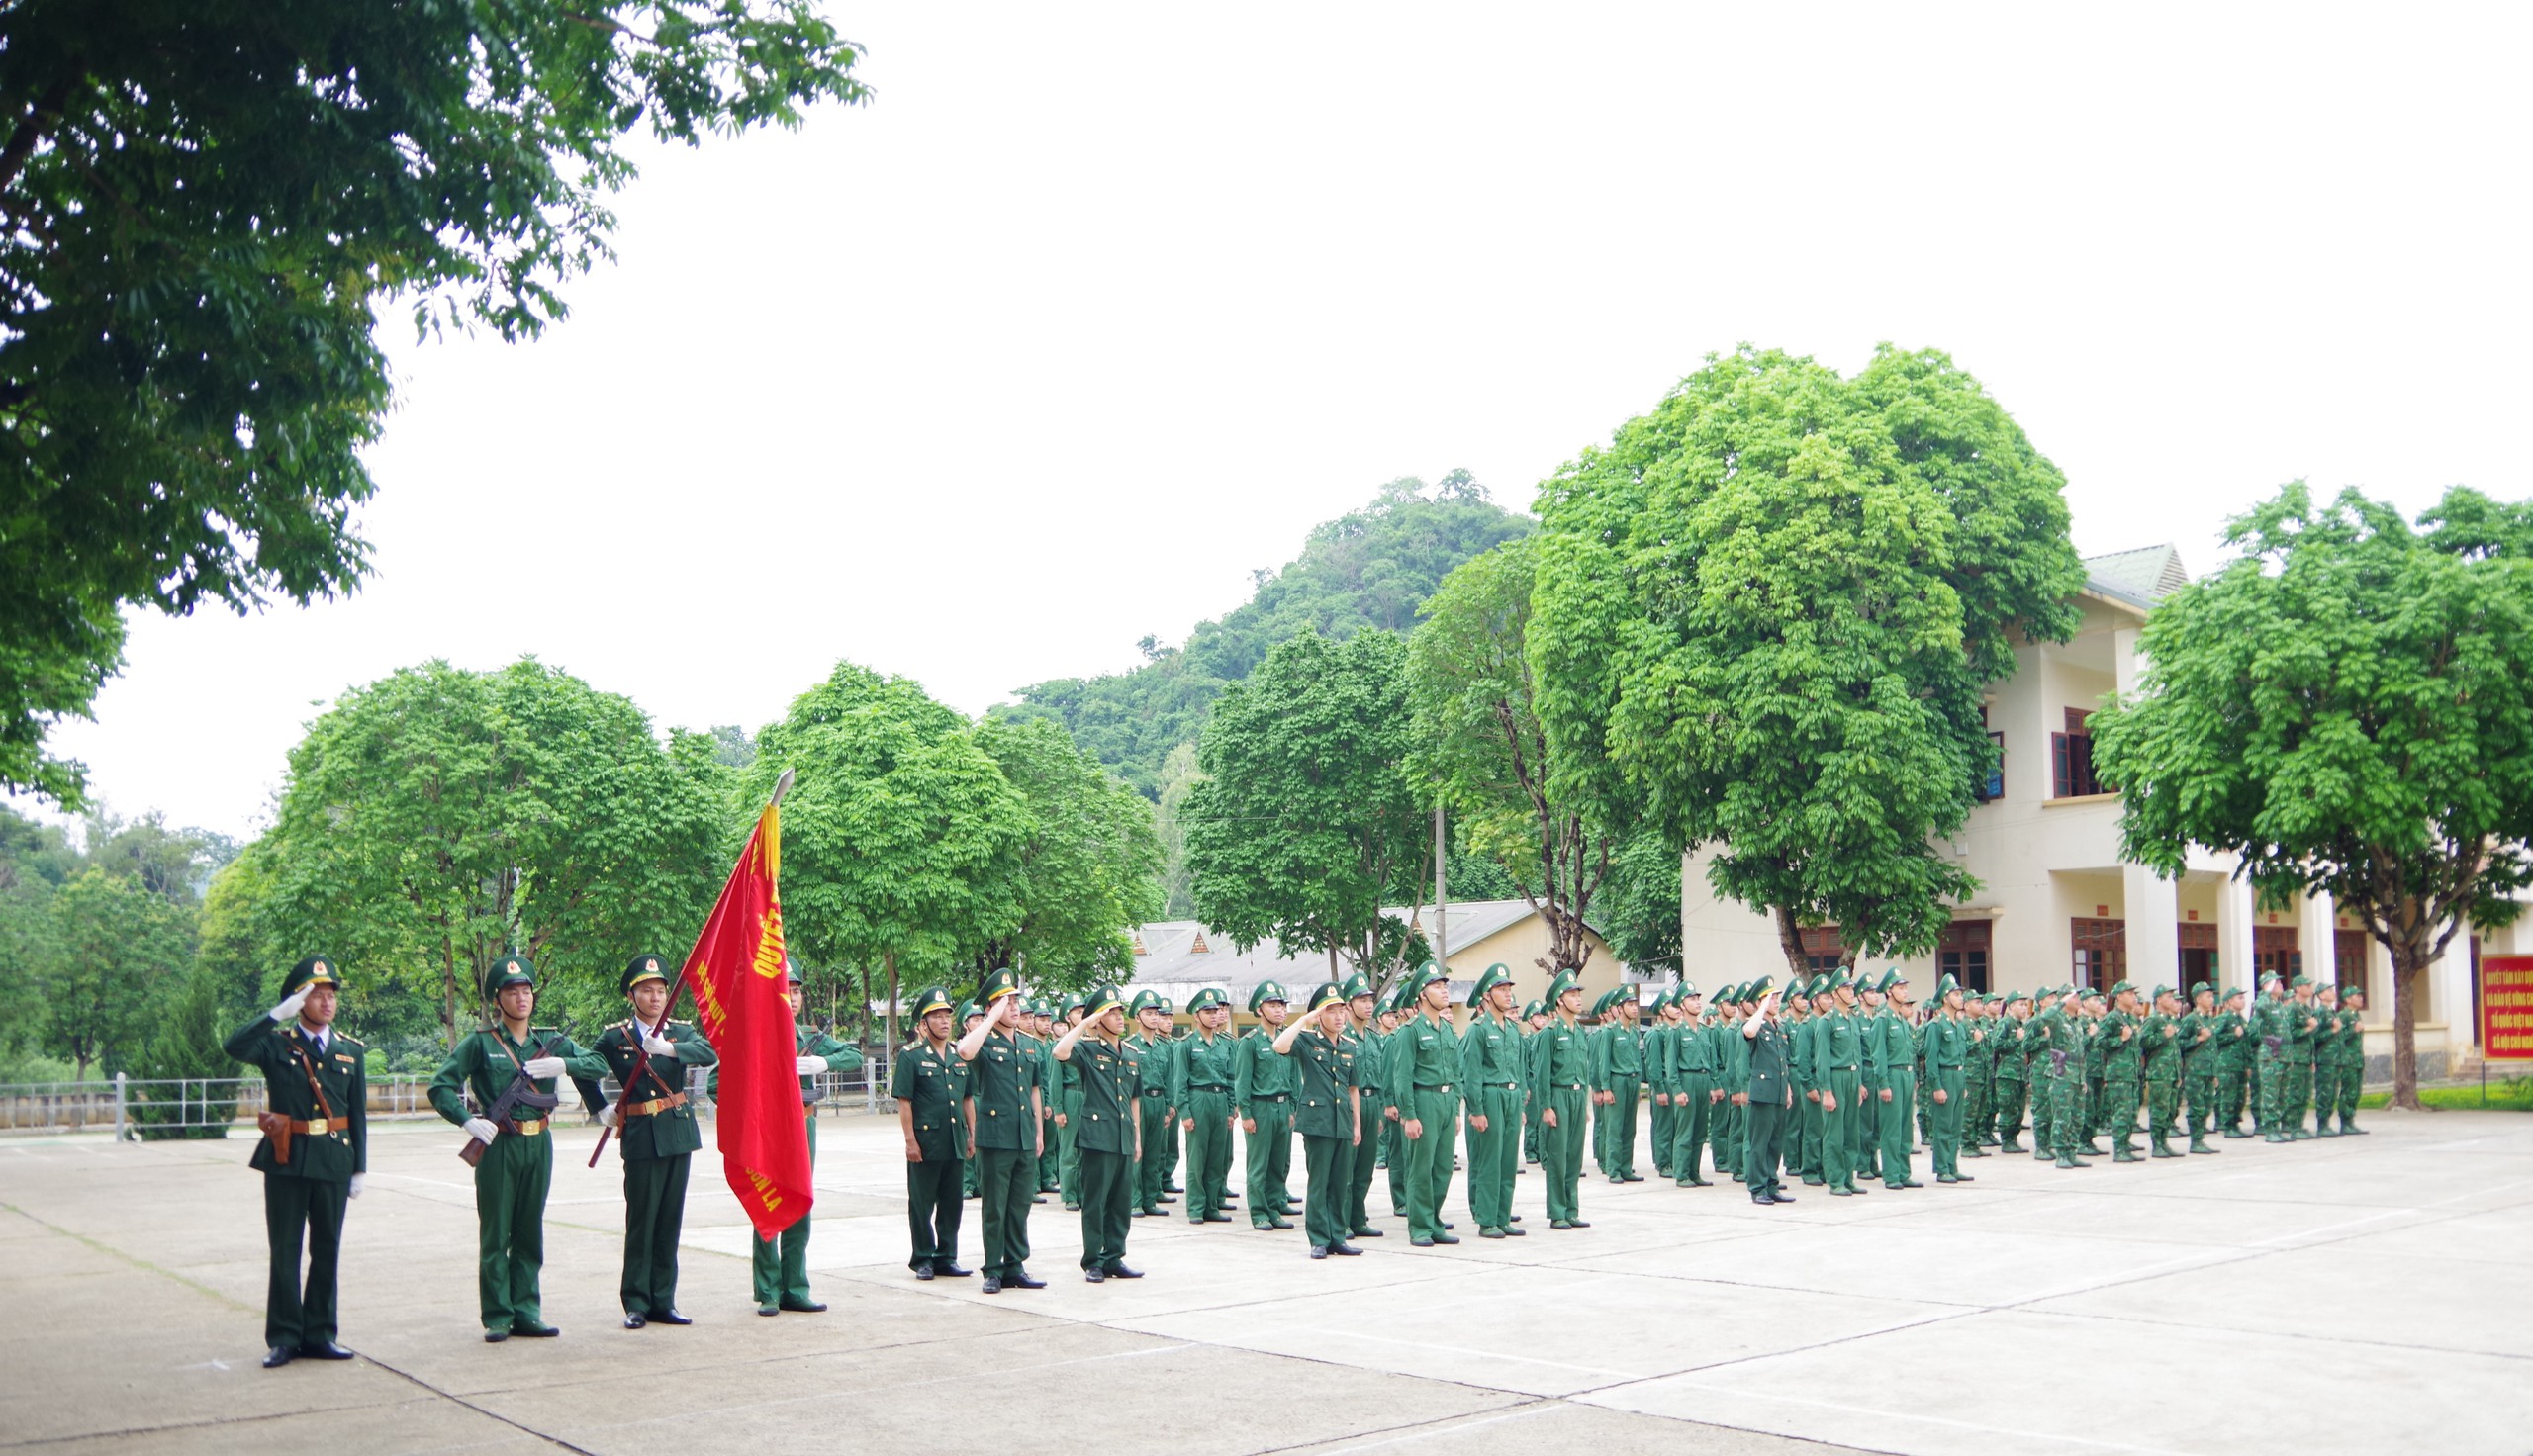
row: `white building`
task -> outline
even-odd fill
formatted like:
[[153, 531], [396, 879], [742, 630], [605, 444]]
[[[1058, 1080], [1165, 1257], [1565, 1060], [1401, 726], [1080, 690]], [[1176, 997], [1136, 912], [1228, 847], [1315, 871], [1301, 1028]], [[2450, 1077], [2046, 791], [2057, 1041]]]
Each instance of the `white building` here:
[[[2165, 546], [2089, 559], [2080, 631], [2067, 644], [2020, 644], [2014, 677], [1990, 687], [1987, 724], [2004, 749], [2004, 769], [1959, 835], [1942, 845], [1983, 887], [1955, 910], [1951, 928], [1936, 955], [1905, 962], [1922, 988], [1946, 969], [1977, 989], [2031, 989], [2046, 983], [2109, 984], [2124, 977], [2145, 984], [2246, 986], [2272, 966], [2367, 987], [2370, 1057], [2389, 1057], [2392, 993], [2389, 954], [2320, 896], [2275, 911], [2255, 910], [2250, 884], [2230, 878], [2235, 857], [2194, 850], [2181, 881], [2166, 881], [2118, 857], [2118, 795], [2096, 790], [2085, 719], [2111, 694], [2136, 685], [2138, 633], [2153, 602], [2188, 580], [2175, 549]], [[1705, 985], [1786, 970], [1774, 926], [1765, 916], [1714, 894], [1700, 852], [1684, 861], [1684, 957], [1689, 977]], [[2520, 924], [2483, 937], [2461, 937], [2430, 970], [2417, 1030], [2423, 1077], [2444, 1073], [2476, 1037], [2480, 956], [2533, 949], [2533, 926]], [[1806, 951], [1829, 963], [1843, 951], [1833, 926], [1806, 934]]]

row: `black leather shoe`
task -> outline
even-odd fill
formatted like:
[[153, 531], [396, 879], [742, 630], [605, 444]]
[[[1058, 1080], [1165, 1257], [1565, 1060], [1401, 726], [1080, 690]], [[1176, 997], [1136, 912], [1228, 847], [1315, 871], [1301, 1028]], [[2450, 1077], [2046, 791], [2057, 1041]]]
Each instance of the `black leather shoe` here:
[[532, 1338], [551, 1338], [559, 1336], [559, 1327], [541, 1324], [529, 1324], [527, 1325], [515, 1325], [512, 1332], [517, 1337]]
[[1340, 1256], [1360, 1256], [1363, 1251], [1347, 1243], [1342, 1242], [1329, 1246], [1328, 1253]]
[[1829, 1196], [1838, 1197], [1846, 1197], [1853, 1196], [1853, 1191], [1842, 1188], [1831, 1188], [1828, 1190]]
[[674, 1310], [664, 1312], [654, 1312], [648, 1318], [651, 1323], [678, 1326], [690, 1325], [694, 1322], [692, 1319]]
[[330, 1341], [310, 1345], [304, 1345], [298, 1348], [297, 1355], [302, 1358], [336, 1361], [346, 1361], [355, 1357], [353, 1352]]
[[1503, 1239], [1506, 1235], [1501, 1229], [1491, 1227], [1484, 1227], [1479, 1229], [1478, 1236], [1484, 1239]]
[[507, 1329], [495, 1330], [488, 1329], [483, 1336], [486, 1343], [502, 1343], [511, 1337], [511, 1331]]
[[1209, 1223], [1229, 1223], [1234, 1222], [1229, 1214], [1218, 1211], [1204, 1215], [1202, 1222]]
[[1522, 1237], [1527, 1236], [1527, 1229], [1508, 1226], [1500, 1230], [1506, 1237]]
[[622, 1328], [629, 1330], [638, 1330], [646, 1327], [648, 1321], [646, 1315], [635, 1313], [626, 1315], [622, 1321]]
[[1166, 1192], [1158, 1201], [1162, 1204], [1166, 1205], [1178, 1203], [1178, 1199], [1171, 1193]]
[[1587, 1228], [1592, 1227], [1589, 1222], [1578, 1218], [1569, 1220], [1566, 1227], [1573, 1229]]
[[[1754, 1205], [1769, 1206], [1776, 1201], [1768, 1195], [1763, 1193], [1754, 1192], [1750, 1196]], [[1569, 1226], [1560, 1224], [1555, 1227], [1562, 1228]]]
[[[1460, 1241], [1456, 1235], [1448, 1231], [1435, 1234], [1434, 1241], [1439, 1244], [1455, 1244]], [[1444, 1226], [1448, 1229], [1451, 1226]]]
[[935, 1271], [939, 1276], [947, 1278], [962, 1278], [973, 1277], [974, 1271], [958, 1266], [953, 1263], [938, 1263], [933, 1266]]
[[981, 1287], [982, 1293], [989, 1295], [997, 1294], [1001, 1291], [1002, 1283], [998, 1276], [988, 1275], [984, 1278]]
[[1095, 1284], [1104, 1283], [1107, 1276], [1101, 1269], [1095, 1267], [1084, 1271], [1084, 1281], [1090, 1283]]
[[780, 1306], [775, 1304], [759, 1305], [756, 1313], [761, 1317], [776, 1317], [780, 1312]]
[[[277, 1345], [269, 1348], [261, 1363], [263, 1368], [270, 1369], [279, 1368], [288, 1364], [297, 1356], [295, 1350], [288, 1346]], [[488, 1339], [506, 1337], [506, 1334], [496, 1335], [488, 1332]]]
[[1003, 1282], [1008, 1287], [1026, 1290], [1046, 1289], [1046, 1282], [1032, 1277], [1023, 1271], [1008, 1275]]
[[784, 1312], [800, 1313], [824, 1313], [828, 1308], [826, 1304], [811, 1300], [786, 1298], [780, 1303], [780, 1307]]
[[1351, 1236], [1361, 1238], [1376, 1238], [1385, 1236], [1384, 1230], [1369, 1227], [1353, 1229]]
[[1791, 1204], [1797, 1201], [1793, 1196], [1780, 1192], [1775, 1192], [1770, 1195], [1771, 1202], [1782, 1204]]
[[1328, 1249], [1322, 1246], [1314, 1244], [1309, 1247], [1308, 1257], [1314, 1261], [1325, 1260], [1328, 1256]]
[[913, 1272], [918, 1281], [931, 1282], [935, 1277], [935, 1273], [931, 1265], [926, 1264], [916, 1268]]
[[1143, 1273], [1121, 1264], [1104, 1268], [1108, 1278], [1117, 1279], [1134, 1280], [1144, 1277]]

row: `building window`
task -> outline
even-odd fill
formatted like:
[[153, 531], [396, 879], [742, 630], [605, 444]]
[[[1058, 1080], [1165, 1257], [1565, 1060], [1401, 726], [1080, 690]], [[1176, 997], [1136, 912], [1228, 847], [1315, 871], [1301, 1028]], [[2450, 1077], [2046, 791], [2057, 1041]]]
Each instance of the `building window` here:
[[2052, 734], [2053, 796], [2061, 798], [2098, 794], [2104, 791], [2094, 770], [2088, 714], [2081, 709], [2066, 709], [2066, 731]]
[[1980, 778], [1974, 789], [1974, 798], [1980, 802], [1991, 802], [2002, 799], [2005, 793], [2005, 734], [1993, 731], [1987, 735], [1996, 747], [1995, 765]]
[[2203, 982], [2214, 986], [2216, 982], [2218, 933], [2215, 925], [2205, 922], [2180, 922], [2178, 926], [2179, 962], [2177, 967], [2182, 988], [2186, 991], [2190, 986]]
[[1951, 974], [1964, 989], [1983, 992], [1990, 989], [1990, 974], [1993, 922], [1983, 919], [1951, 921], [1939, 943], [1937, 954], [1938, 974]]
[[2303, 969], [2295, 926], [2254, 926], [2253, 931], [2255, 985], [2259, 978], [2274, 974], [2290, 980]]
[[2352, 988], [2363, 990], [2366, 984], [2366, 969], [2368, 934], [2361, 930], [2338, 930], [2333, 933], [2333, 982], [2343, 993]]
[[2072, 981], [2080, 988], [2107, 988], [2124, 977], [2126, 968], [2124, 919], [2071, 918], [2071, 935], [2073, 965]]
[[1834, 970], [1845, 962], [1846, 949], [1841, 940], [1839, 926], [1806, 927], [1799, 932], [1805, 964], [1815, 973]]

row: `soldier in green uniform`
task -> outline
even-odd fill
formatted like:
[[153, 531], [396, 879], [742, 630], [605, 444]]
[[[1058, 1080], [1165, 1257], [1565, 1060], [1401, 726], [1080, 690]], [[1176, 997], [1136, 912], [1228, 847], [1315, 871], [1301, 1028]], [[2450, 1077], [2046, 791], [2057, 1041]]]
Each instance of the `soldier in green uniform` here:
[[1525, 1092], [1524, 1172], [1541, 1162], [1540, 1137], [1541, 1117], [1545, 1102], [1531, 1076], [1533, 1054], [1538, 1039], [1552, 1019], [1550, 1008], [1544, 1000], [1534, 1000], [1523, 1007]]
[[1138, 1030], [1127, 1038], [1127, 1046], [1139, 1069], [1140, 1083], [1135, 1092], [1139, 1111], [1139, 1147], [1132, 1217], [1161, 1217], [1166, 1197], [1165, 1147], [1173, 1119], [1169, 1096], [1173, 1060], [1163, 1000], [1156, 991], [1144, 990], [1135, 994], [1130, 1010]]
[[2284, 977], [2272, 971], [2261, 976], [2260, 993], [2249, 1018], [2249, 1037], [2255, 1044], [2254, 1057], [2257, 1080], [2255, 1131], [2269, 1143], [2289, 1140], [2281, 1128], [2288, 1091], [2287, 1048], [2291, 1016]]
[[1256, 986], [1247, 1005], [1263, 1026], [1256, 1033], [1243, 1035], [1235, 1044], [1233, 1104], [1246, 1138], [1244, 1148], [1247, 1195], [1253, 1228], [1261, 1230], [1292, 1228], [1288, 1219], [1293, 1070], [1288, 1060], [1275, 1054], [1272, 1042], [1287, 1022], [1287, 992], [1272, 979]]
[[[265, 1081], [264, 1137], [250, 1157], [249, 1167], [263, 1174], [263, 1197], [269, 1256], [263, 1368], [277, 1368], [299, 1357], [332, 1360], [352, 1358], [334, 1339], [338, 1331], [337, 1275], [341, 1229], [348, 1200], [361, 1194], [366, 1168], [365, 1046], [333, 1028], [342, 981], [334, 958], [319, 956], [301, 959], [283, 978], [280, 1002], [228, 1037], [222, 1045], [229, 1057], [258, 1069]], [[300, 1272], [303, 1236], [309, 1253], [304, 1286]]]
[[1681, 1015], [1667, 1044], [1665, 1071], [1673, 1096], [1671, 1170], [1676, 1187], [1712, 1186], [1701, 1174], [1724, 1090], [1718, 1082], [1704, 997], [1695, 984], [1684, 979], [1673, 998], [1673, 1009]]
[[1034, 1060], [1033, 1079], [1041, 1091], [1041, 1130], [1043, 1149], [1035, 1167], [1036, 1193], [1032, 1204], [1046, 1203], [1045, 1194], [1063, 1197], [1065, 1156], [1061, 1126], [1062, 1105], [1060, 1079], [1062, 1069], [1050, 1054], [1057, 1035], [1055, 1006], [1044, 1002], [1024, 1002], [1016, 1035]]
[[1590, 1227], [1579, 1216], [1579, 1177], [1582, 1160], [1591, 1059], [1587, 1033], [1580, 1024], [1583, 992], [1570, 971], [1557, 973], [1544, 999], [1555, 1014], [1533, 1041], [1527, 1082], [1541, 1101], [1541, 1149], [1547, 1209], [1552, 1228], [1567, 1229]]
[[635, 1015], [606, 1029], [594, 1048], [621, 1089], [599, 1120], [616, 1131], [626, 1205], [624, 1247], [619, 1292], [625, 1329], [640, 1329], [651, 1323], [686, 1325], [693, 1321], [677, 1310], [678, 1254], [692, 1154], [702, 1147], [701, 1131], [687, 1093], [687, 1068], [714, 1066], [718, 1058], [696, 1027], [682, 1022], [662, 1025], [674, 987], [658, 954], [632, 956], [619, 980]]
[[1880, 1085], [1875, 1094], [1880, 1140], [1878, 1173], [1887, 1189], [1921, 1188], [1924, 1186], [1912, 1176], [1915, 1107], [1919, 1094], [1917, 1078], [1918, 1036], [1910, 1021], [1909, 981], [1897, 965], [1884, 970], [1875, 985], [1884, 1006], [1863, 1033], [1879, 1070]]
[[1375, 1175], [1381, 1121], [1377, 1112], [1382, 1103], [1380, 1076], [1387, 1049], [1375, 1010], [1376, 1002], [1367, 977], [1359, 973], [1349, 977], [1343, 987], [1349, 1011], [1350, 1038], [1359, 1106], [1359, 1137], [1351, 1150], [1351, 1181], [1343, 1220], [1352, 1237], [1382, 1237], [1384, 1232], [1371, 1225], [1367, 1200]]
[[2304, 1115], [2313, 1105], [2316, 1037], [2323, 1031], [2324, 1013], [2314, 1000], [2314, 983], [2309, 976], [2298, 975], [2291, 980], [2291, 1015], [2288, 1049], [2290, 1076], [2286, 1131], [2293, 1141], [2318, 1136], [2304, 1127]]
[[1459, 1114], [1463, 1103], [1458, 1042], [1448, 1016], [1449, 972], [1430, 962], [1405, 978], [1406, 997], [1416, 1014], [1391, 1038], [1390, 1060], [1383, 1079], [1398, 1107], [1407, 1158], [1406, 1209], [1411, 1244], [1420, 1247], [1459, 1242], [1442, 1220], [1442, 1207], [1450, 1189]]
[[[1179, 1120], [1173, 1104], [1161, 1132], [1162, 1195], [1158, 1201], [1162, 1206], [1176, 1203], [1183, 1192], [1176, 1179], [1180, 1156]], [[1163, 1083], [1163, 1095], [1166, 1102], [1168, 1083], [1175, 1063], [1175, 1044], [1187, 1031], [1175, 1025], [1175, 1010], [1168, 996], [1157, 999], [1162, 1029], [1154, 1039], [1160, 1055], [1158, 1071]]]
[[1389, 1083], [1389, 1063], [1400, 1028], [1412, 1018], [1407, 1006], [1410, 976], [1403, 976], [1393, 984], [1382, 1006], [1383, 1047], [1381, 1117], [1382, 1167], [1386, 1170], [1389, 1199], [1393, 1217], [1406, 1218], [1407, 1204], [1408, 1153], [1402, 1132], [1401, 1103], [1412, 1104], [1411, 1089], [1398, 1088]]
[[1306, 997], [1303, 1015], [1289, 1019], [1271, 1043], [1271, 1050], [1293, 1064], [1293, 1121], [1303, 1142], [1307, 1183], [1303, 1226], [1311, 1259], [1359, 1255], [1361, 1251], [1347, 1241], [1352, 1231], [1353, 1163], [1362, 1142], [1355, 1041], [1346, 1035], [1347, 999], [1340, 984], [1332, 980], [1315, 987]]
[[2362, 987], [2353, 985], [2342, 992], [2341, 1025], [2338, 1046], [2339, 1069], [2336, 1112], [2338, 1136], [2363, 1135], [2368, 1131], [2355, 1126], [2353, 1119], [2361, 1093], [2365, 1067], [2364, 1021], [2365, 994]]
[[948, 988], [936, 985], [923, 990], [914, 1000], [917, 1036], [895, 1054], [890, 1093], [896, 1103], [905, 1155], [910, 1246], [909, 1266], [919, 1280], [970, 1275], [955, 1262], [962, 1219], [962, 1170], [973, 1158], [963, 1109], [967, 1094], [970, 1065], [958, 1056], [952, 1038], [953, 1008]]
[[1123, 1262], [1134, 1206], [1142, 1123], [1138, 1102], [1142, 1076], [1137, 1051], [1125, 1043], [1125, 1006], [1115, 986], [1101, 985], [1082, 997], [1082, 1014], [1054, 1045], [1052, 1055], [1073, 1070], [1077, 1099], [1073, 1116], [1075, 1144], [1078, 1150], [1082, 1246], [1080, 1263], [1086, 1283], [1143, 1277]]
[[1720, 990], [1712, 1007], [1717, 1017], [1708, 1034], [1717, 1083], [1726, 1096], [1717, 1106], [1710, 1148], [1720, 1177], [1740, 1182], [1746, 1154], [1746, 1045], [1739, 1033], [1742, 1017], [1742, 988], [1737, 983]]
[[2063, 983], [2042, 1001], [2042, 1008], [2029, 1025], [2036, 1109], [2046, 1108], [2046, 1118], [2035, 1115], [2035, 1151], [2045, 1148], [2055, 1167], [2065, 1170], [2092, 1167], [2076, 1155], [2086, 1141], [2083, 1121], [2083, 1059], [2088, 1039], [2079, 1014], [2072, 1008], [2077, 988]]
[[1512, 1212], [1526, 1078], [1522, 1033], [1513, 1016], [1516, 991], [1509, 970], [1498, 962], [1480, 975], [1467, 1001], [1475, 1013], [1460, 1040], [1458, 1055], [1468, 1113], [1470, 1151], [1466, 1176], [1470, 1214], [1481, 1237], [1493, 1239], [1524, 1235]]
[[2136, 1110], [2140, 1102], [2142, 1007], [2131, 984], [2123, 980], [2111, 987], [2113, 1004], [2101, 1020], [2098, 1038], [2104, 1052], [2103, 1106], [2095, 1124], [2111, 1132], [2113, 1162], [2141, 1161], [2134, 1144]]
[[2180, 1017], [2178, 1039], [2181, 1045], [2183, 1117], [2189, 1136], [2189, 1153], [2216, 1153], [2205, 1140], [2215, 1128], [2222, 1050], [2213, 988], [2204, 981], [2190, 988], [2190, 1008]]
[[2238, 986], [2221, 993], [2215, 1024], [2218, 1062], [2217, 1121], [2226, 1138], [2253, 1137], [2241, 1124], [2247, 1107], [2257, 1116], [2256, 1067], [2254, 1057], [2259, 1046], [2244, 1010], [2245, 994]]
[[2107, 1156], [2111, 1149], [2097, 1145], [2094, 1140], [2108, 1131], [2104, 1090], [2109, 1042], [2107, 1038], [2108, 996], [2103, 987], [2087, 988], [2079, 999], [2079, 1026], [2086, 1038], [2080, 1126], [2087, 1151]]
[[479, 1229], [479, 1305], [488, 1343], [512, 1337], [551, 1337], [559, 1331], [543, 1321], [541, 1309], [542, 1218], [552, 1170], [551, 1140], [545, 1116], [510, 1117], [498, 1125], [470, 1111], [461, 1089], [472, 1090], [476, 1108], [490, 1108], [505, 1087], [523, 1074], [542, 1097], [554, 1095], [554, 1080], [565, 1075], [601, 1078], [608, 1072], [602, 1061], [559, 1033], [541, 1033], [530, 1024], [535, 1003], [534, 968], [525, 956], [507, 955], [494, 961], [483, 988], [498, 1010], [498, 1023], [461, 1038], [429, 1086], [429, 1099], [440, 1115], [486, 1146], [474, 1171]]
[[1966, 1065], [1970, 1036], [1963, 1014], [1963, 994], [1954, 976], [1947, 972], [1938, 982], [1939, 1005], [1924, 1027], [1925, 1060], [1931, 1085], [1928, 1095], [1933, 1106], [1930, 1161], [1938, 1183], [1970, 1181], [1969, 1176], [1959, 1173], [1958, 1158], [1966, 1110]]
[[1226, 1208], [1232, 1131], [1238, 1123], [1231, 1102], [1239, 1048], [1236, 1041], [1222, 1032], [1229, 1013], [1222, 991], [1207, 986], [1188, 998], [1188, 1011], [1197, 1023], [1195, 1034], [1173, 1046], [1171, 1102], [1178, 1111], [1180, 1129], [1187, 1141], [1186, 1217], [1189, 1223], [1232, 1222]]
[[1079, 993], [1065, 997], [1054, 1037], [1046, 1041], [1042, 1050], [1059, 1145], [1059, 1192], [1065, 1211], [1079, 1212], [1081, 1205], [1077, 1116], [1080, 1095], [1078, 1070], [1052, 1056], [1053, 1045], [1080, 1022], [1086, 1010], [1084, 998]]
[[1814, 1057], [1818, 1079], [1824, 1182], [1831, 1196], [1854, 1196], [1862, 1191], [1856, 1186], [1854, 1160], [1854, 1123], [1862, 1093], [1862, 1040], [1852, 1014], [1856, 1005], [1850, 969], [1842, 965], [1827, 977], [1814, 1035]]
[[1965, 990], [1963, 1001], [1962, 1024], [1969, 1037], [1964, 1058], [1964, 1089], [1963, 1132], [1959, 1155], [1964, 1158], [1986, 1157], [1982, 1144], [1986, 1141], [1992, 1113], [1993, 1051], [1990, 1037], [1992, 1023], [1983, 993]]
[[2178, 1119], [2182, 1069], [2184, 1056], [2181, 1008], [2178, 993], [2169, 986], [2157, 986], [2141, 1034], [2143, 1045], [2142, 1056], [2149, 1130], [2149, 1156], [2167, 1159], [2184, 1155], [2171, 1147], [2169, 1140]]
[[[760, 1316], [773, 1317], [782, 1312], [822, 1313], [828, 1307], [810, 1296], [805, 1257], [812, 1214], [806, 1213], [775, 1237], [757, 1239], [752, 1246], [752, 1288]], [[859, 1049], [812, 1026], [797, 1024], [803, 1011], [802, 977], [787, 958], [784, 969], [788, 1002], [796, 1021], [796, 1063], [808, 1151], [813, 1168], [817, 1149], [817, 1105], [823, 1090], [816, 1079], [825, 1074], [858, 1071], [865, 1062]]]
[[985, 1251], [981, 1291], [991, 1295], [1005, 1288], [1040, 1289], [1046, 1285], [1028, 1274], [1024, 1265], [1031, 1251], [1027, 1226], [1043, 1155], [1045, 1088], [1035, 1045], [1020, 1031], [1024, 1007], [1014, 972], [1005, 968], [989, 972], [976, 994], [987, 1013], [956, 1046], [956, 1053], [969, 1069], [963, 1113], [970, 1144], [979, 1160]]
[[[980, 1198], [980, 1167], [974, 1146], [966, 1143], [965, 1119], [963, 1109], [960, 1114], [962, 1139], [965, 1149], [961, 1170], [962, 1191], [966, 1199]], [[956, 1037], [963, 1038], [984, 1020], [985, 1012], [972, 1001], [962, 1001], [956, 1009], [953, 1018]], [[965, 1096], [965, 1082], [960, 1089]], [[952, 1055], [956, 1058], [954, 1042]]]
[[1887, 1085], [1881, 1047], [1881, 1019], [1887, 1014], [1888, 1000], [1879, 975], [1858, 971], [1854, 980], [1859, 1004], [1855, 1017], [1861, 1048], [1861, 1096], [1854, 1121], [1857, 1138], [1856, 1167], [1860, 1178], [1880, 1179], [1881, 1127], [1884, 1115], [1882, 1092]]
[[2027, 992], [2009, 992], [2002, 1006], [1996, 1033], [1996, 1126], [2000, 1153], [2013, 1154], [2022, 1152], [2018, 1139], [2028, 1103], [2029, 1087], [2027, 1023], [2031, 1013], [2031, 1000]]
[[1787, 1034], [1776, 1016], [1777, 1000], [1771, 978], [1763, 976], [1746, 988], [1752, 1013], [1742, 1022], [1739, 1033], [1748, 1050], [1747, 1079], [1743, 1089], [1749, 1122], [1743, 1178], [1754, 1204], [1792, 1203], [1793, 1198], [1783, 1192], [1779, 1175], [1783, 1163], [1782, 1131], [1795, 1106]]
[[1825, 1186], [1819, 1159], [1819, 1090], [1814, 1064], [1812, 1000], [1816, 981], [1796, 974], [1785, 993], [1779, 1022], [1786, 1036], [1790, 1085], [1795, 1098], [1783, 1135], [1787, 1172], [1798, 1175], [1805, 1186]]
[[2339, 1070], [2338, 1042], [2340, 1016], [2337, 988], [2325, 983], [2317, 988], [2314, 999], [2319, 1023], [2313, 1038], [2313, 1087], [2314, 1137], [2330, 1136], [2329, 1124], [2337, 1103], [2337, 1079]]

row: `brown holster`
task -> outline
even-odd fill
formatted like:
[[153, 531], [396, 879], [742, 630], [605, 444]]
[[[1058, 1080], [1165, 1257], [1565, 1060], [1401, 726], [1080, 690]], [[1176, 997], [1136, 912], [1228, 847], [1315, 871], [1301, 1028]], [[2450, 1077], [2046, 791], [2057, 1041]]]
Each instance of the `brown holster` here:
[[[289, 1166], [292, 1138], [308, 1128], [308, 1120], [295, 1120], [284, 1114], [269, 1111], [257, 1115], [255, 1124], [272, 1145], [276, 1167], [285, 1170]], [[288, 1033], [292, 1054], [300, 1064], [325, 1125], [329, 1130], [340, 1125], [336, 1120], [321, 1084], [296, 1034]]]

